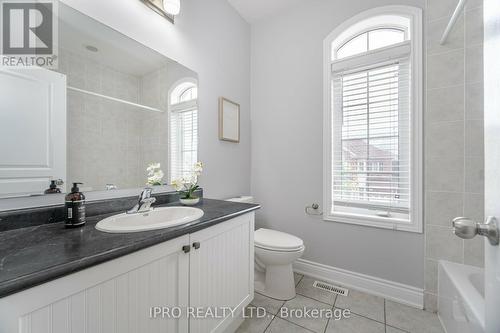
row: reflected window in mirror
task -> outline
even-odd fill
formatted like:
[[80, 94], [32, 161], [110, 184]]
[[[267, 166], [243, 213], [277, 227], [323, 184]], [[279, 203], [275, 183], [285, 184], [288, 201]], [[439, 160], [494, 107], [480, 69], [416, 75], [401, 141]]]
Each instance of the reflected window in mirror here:
[[170, 181], [183, 177], [188, 175], [197, 161], [198, 131], [198, 108], [197, 99], [198, 91], [196, 79], [186, 79], [174, 84], [169, 95], [170, 129]]

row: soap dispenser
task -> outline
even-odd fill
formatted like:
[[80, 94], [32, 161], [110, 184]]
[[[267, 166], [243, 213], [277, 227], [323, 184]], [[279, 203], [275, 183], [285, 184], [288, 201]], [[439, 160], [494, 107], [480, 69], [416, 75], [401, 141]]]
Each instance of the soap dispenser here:
[[65, 196], [65, 203], [67, 215], [66, 222], [65, 226], [69, 228], [82, 226], [86, 223], [85, 208], [85, 198], [84, 194], [79, 191], [78, 185], [83, 183], [74, 182], [70, 193]]
[[51, 180], [51, 185], [50, 183], [49, 189], [45, 190], [44, 193], [45, 194], [52, 194], [61, 193], [61, 190], [57, 187], [56, 180]]

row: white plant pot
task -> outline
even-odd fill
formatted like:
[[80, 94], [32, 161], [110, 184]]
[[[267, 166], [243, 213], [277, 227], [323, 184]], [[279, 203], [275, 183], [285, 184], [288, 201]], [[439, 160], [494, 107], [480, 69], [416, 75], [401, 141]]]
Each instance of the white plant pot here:
[[200, 198], [184, 199], [181, 198], [180, 200], [181, 204], [188, 206], [192, 206], [198, 204], [200, 200]]

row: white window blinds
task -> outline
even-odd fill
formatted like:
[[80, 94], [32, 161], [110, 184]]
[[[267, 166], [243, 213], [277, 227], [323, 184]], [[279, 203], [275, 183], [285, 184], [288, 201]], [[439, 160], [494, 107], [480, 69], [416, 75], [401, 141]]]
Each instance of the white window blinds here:
[[197, 160], [198, 130], [198, 120], [197, 118], [198, 112], [196, 107], [191, 106], [186, 108], [178, 107], [172, 110], [170, 122], [170, 154], [171, 160], [170, 177], [170, 181], [181, 177], [188, 176]]
[[410, 195], [410, 163], [411, 150], [410, 141], [410, 78], [409, 61], [405, 59], [353, 70], [332, 73], [332, 102], [333, 106], [332, 123], [332, 213], [367, 214], [382, 216], [396, 216], [404, 219], [408, 218], [411, 200]]

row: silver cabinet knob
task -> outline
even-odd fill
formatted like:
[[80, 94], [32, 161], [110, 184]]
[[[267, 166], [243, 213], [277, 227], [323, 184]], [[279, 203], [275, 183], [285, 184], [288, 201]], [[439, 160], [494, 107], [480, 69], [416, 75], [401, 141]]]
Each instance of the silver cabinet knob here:
[[499, 234], [498, 223], [495, 217], [488, 217], [485, 223], [478, 223], [469, 218], [465, 217], [457, 217], [452, 222], [454, 234], [461, 238], [466, 239], [471, 239], [477, 235], [481, 235], [487, 237], [491, 245], [499, 245]]

